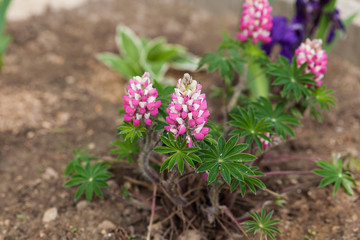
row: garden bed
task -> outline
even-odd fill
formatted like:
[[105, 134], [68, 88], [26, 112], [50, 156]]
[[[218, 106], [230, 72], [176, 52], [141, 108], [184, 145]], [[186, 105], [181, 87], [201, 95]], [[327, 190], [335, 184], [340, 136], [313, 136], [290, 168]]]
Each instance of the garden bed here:
[[[139, 236], [146, 236], [150, 213], [149, 209], [136, 208], [120, 199], [120, 187], [125, 183], [115, 179], [110, 181], [110, 188], [105, 191], [105, 197], [88, 203], [82, 198], [77, 204], [72, 200], [76, 189], [63, 187], [64, 182], [63, 171], [72, 156], [71, 150], [78, 147], [89, 147], [94, 155], [107, 156], [116, 134], [116, 127], [120, 119], [116, 112], [121, 106], [125, 80], [96, 60], [94, 56], [100, 52], [107, 51], [116, 52], [114, 37], [116, 24], [122, 23], [132, 28], [136, 33], [147, 37], [166, 36], [170, 42], [184, 44], [193, 53], [200, 54], [214, 49], [221, 38], [218, 34], [223, 28], [235, 34], [237, 16], [223, 12], [216, 16], [185, 4], [171, 2], [159, 5], [159, 1], [139, 1], [134, 2], [122, 1], [91, 2], [78, 9], [54, 13], [49, 12], [22, 22], [9, 22], [7, 31], [14, 37], [5, 57], [3, 72], [0, 76], [0, 183], [0, 239], [121, 239], [121, 232], [131, 232]], [[358, 95], [360, 88], [360, 70], [333, 56], [330, 61], [325, 83], [331, 89], [335, 89], [337, 105], [330, 114], [326, 114], [322, 124], [306, 116], [302, 126], [296, 129], [297, 138], [276, 147], [276, 152], [283, 155], [300, 156], [298, 160], [287, 163], [271, 163], [271, 159], [263, 161], [263, 167], [273, 171], [290, 169], [295, 170], [311, 169], [316, 165], [304, 158], [331, 157], [332, 153], [350, 153], [357, 157], [360, 146], [360, 99]], [[283, 220], [279, 227], [283, 234], [277, 239], [305, 239], [306, 234], [313, 239], [360, 239], [359, 186], [355, 190], [354, 197], [349, 197], [340, 190], [336, 197], [331, 196], [332, 188], [317, 189], [318, 182], [311, 176], [291, 176], [274, 178], [270, 181], [264, 180], [270, 189], [280, 189], [304, 183], [288, 194], [288, 202], [282, 207], [274, 205], [276, 218]], [[215, 74], [196, 73], [193, 77], [200, 81], [209, 92], [211, 84], [218, 85]], [[227, 239], [226, 233], [219, 231], [210, 234], [204, 231], [204, 239]], [[45, 223], [43, 217], [49, 208], [56, 208], [57, 214], [55, 220]], [[256, 205], [258, 199], [252, 196], [250, 206]], [[216, 100], [210, 98], [209, 106], [215, 106]], [[140, 174], [134, 173], [133, 178], [138, 178]], [[200, 232], [207, 228], [198, 227]], [[359, 184], [359, 175], [355, 175]], [[317, 233], [312, 235], [309, 230]], [[126, 171], [116, 169], [112, 171]]]

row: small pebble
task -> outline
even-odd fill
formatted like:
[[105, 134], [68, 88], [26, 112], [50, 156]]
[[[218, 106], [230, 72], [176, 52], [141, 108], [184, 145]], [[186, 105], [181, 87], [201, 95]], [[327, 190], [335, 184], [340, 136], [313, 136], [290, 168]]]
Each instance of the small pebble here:
[[49, 167], [45, 169], [45, 171], [42, 176], [44, 180], [56, 179], [58, 178], [58, 174], [53, 168]]
[[43, 217], [42, 221], [45, 223], [51, 222], [52, 221], [56, 219], [58, 215], [57, 208], [54, 207], [54, 208], [47, 209], [44, 214]]
[[85, 200], [81, 200], [83, 201], [78, 202], [76, 206], [77, 210], [81, 211], [81, 210], [85, 209], [88, 205], [88, 201]]
[[116, 227], [112, 222], [108, 220], [105, 220], [99, 224], [98, 227], [100, 229], [104, 230], [108, 230], [115, 229]]

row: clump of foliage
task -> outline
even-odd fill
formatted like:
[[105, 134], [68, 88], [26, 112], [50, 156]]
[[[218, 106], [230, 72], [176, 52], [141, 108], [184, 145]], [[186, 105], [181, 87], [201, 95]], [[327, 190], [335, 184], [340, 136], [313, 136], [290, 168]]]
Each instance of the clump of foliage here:
[[115, 41], [121, 55], [110, 53], [102, 53], [97, 56], [99, 60], [109, 67], [113, 69], [126, 78], [142, 75], [146, 70], [152, 76], [160, 82], [166, 81], [165, 75], [169, 68], [180, 70], [192, 71], [195, 70], [198, 64], [198, 58], [195, 56], [187, 52], [186, 48], [180, 45], [172, 44], [167, 43], [165, 38], [161, 37], [150, 40], [146, 38], [141, 38], [134, 33], [131, 29], [122, 25], [118, 25]]
[[[138, 172], [133, 173], [143, 175], [142, 180], [132, 180], [134, 184], [145, 186], [153, 190], [152, 217], [155, 210], [156, 195], [162, 197], [160, 208], [166, 212], [170, 209], [173, 213], [171, 222], [181, 222], [190, 226], [198, 219], [223, 228], [225, 233], [232, 235], [222, 222], [232, 220], [233, 231], [240, 231], [249, 240], [248, 231], [261, 237], [275, 239], [275, 235], [281, 232], [275, 227], [279, 220], [272, 219], [273, 212], [266, 214], [264, 207], [267, 201], [281, 205], [285, 203], [284, 196], [266, 187], [266, 177], [287, 174], [297, 174], [297, 171], [264, 171], [260, 164], [266, 162], [266, 156], [274, 147], [296, 136], [294, 129], [301, 124], [301, 119], [308, 113], [320, 121], [323, 110], [330, 111], [330, 107], [335, 105], [335, 98], [331, 96], [332, 90], [327, 89], [323, 78], [326, 72], [327, 54], [323, 49], [321, 39], [307, 40], [297, 46], [291, 59], [282, 56], [268, 57], [262, 49], [261, 41], [269, 43], [271, 39], [268, 25], [262, 29], [261, 21], [272, 21], [271, 15], [250, 14], [254, 11], [269, 13], [271, 8], [266, 0], [245, 2], [241, 23], [239, 39], [233, 39], [226, 35], [218, 47], [216, 53], [205, 53], [199, 63], [199, 68], [205, 68], [209, 72], [219, 71], [221, 87], [215, 87], [212, 96], [219, 104], [216, 111], [211, 112], [208, 104], [209, 100], [199, 81], [186, 74], [178, 80], [176, 86], [162, 87], [159, 72], [154, 73], [151, 66], [145, 65], [133, 72], [129, 71], [125, 74], [134, 75], [129, 81], [123, 101], [123, 123], [118, 127], [119, 137], [113, 144], [115, 148], [111, 152], [122, 165], [136, 164]], [[67, 186], [79, 185], [75, 198], [77, 201], [83, 192], [90, 201], [94, 193], [102, 198], [101, 188], [106, 187], [106, 180], [112, 176], [109, 170], [109, 161], [98, 159], [79, 149], [74, 152], [74, 159], [70, 161], [66, 174], [70, 176]], [[334, 195], [342, 187], [347, 194], [353, 194], [352, 186], [356, 184], [350, 173], [343, 170], [341, 158], [337, 158], [335, 163], [331, 164], [324, 160], [317, 162], [320, 168], [306, 173], [322, 177], [320, 188], [334, 183]], [[109, 55], [100, 55], [100, 58], [109, 60], [108, 64], [115, 67], [117, 63], [128, 61], [127, 66], [141, 66], [139, 44], [143, 47], [155, 44], [146, 40], [139, 40], [128, 28], [120, 27], [118, 39], [123, 56]], [[272, 198], [259, 204], [261, 210], [258, 214], [254, 209], [236, 219], [233, 210], [246, 208], [235, 200], [240, 197], [245, 198], [247, 192], [257, 194], [264, 191], [271, 194]], [[123, 198], [135, 204], [143, 199], [125, 185], [123, 189]], [[223, 121], [217, 122], [211, 121], [213, 114]], [[168, 235], [172, 237], [174, 231], [169, 223]], [[148, 238], [150, 240], [152, 221], [151, 217]], [[268, 83], [265, 92], [260, 83]], [[142, 75], [135, 72], [144, 70], [149, 71]], [[258, 88], [262, 88], [263, 94], [256, 94]], [[252, 23], [259, 24], [252, 28], [247, 25]], [[168, 63], [164, 60], [164, 68], [168, 68]], [[249, 34], [248, 29], [258, 30]]]

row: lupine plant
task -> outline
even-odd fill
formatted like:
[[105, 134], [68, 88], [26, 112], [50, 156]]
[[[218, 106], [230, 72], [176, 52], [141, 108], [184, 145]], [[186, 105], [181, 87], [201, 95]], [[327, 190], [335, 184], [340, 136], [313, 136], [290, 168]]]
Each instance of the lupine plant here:
[[7, 47], [11, 40], [11, 37], [4, 32], [6, 17], [6, 13], [11, 0], [0, 0], [0, 71], [1, 71], [3, 64], [3, 56]]
[[[323, 110], [330, 111], [330, 107], [335, 105], [335, 98], [331, 95], [332, 91], [326, 89], [324, 77], [327, 69], [327, 53], [322, 49], [322, 39], [308, 39], [297, 47], [291, 60], [280, 55], [269, 58], [262, 49], [261, 44], [271, 42], [272, 38], [270, 32], [273, 25], [270, 6], [268, 0], [245, 0], [238, 39], [232, 39], [227, 34], [215, 53], [204, 53], [198, 68], [205, 68], [210, 72], [219, 71], [221, 87], [215, 88], [211, 98], [209, 92], [204, 91], [201, 83], [206, 83], [203, 74], [197, 81], [187, 73], [177, 81], [176, 86], [164, 86], [149, 72], [130, 78], [123, 101], [123, 123], [118, 128], [118, 138], [113, 144], [115, 148], [110, 154], [116, 155], [121, 165], [136, 164], [138, 171], [142, 176], [138, 179], [127, 178], [133, 183], [153, 190], [148, 238], [150, 240], [154, 211], [160, 209], [169, 216], [162, 223], [170, 221], [166, 237], [170, 238], [175, 235], [174, 224], [182, 222], [185, 226], [196, 227], [195, 220], [207, 221], [214, 227], [220, 227], [232, 238], [231, 233], [222, 222], [230, 220], [234, 224], [226, 225], [241, 231], [245, 238], [250, 239], [249, 233], [260, 234], [260, 238], [275, 239], [275, 235], [281, 232], [275, 227], [279, 220], [272, 219], [273, 211], [267, 215], [264, 207], [266, 202], [271, 201], [280, 205], [285, 202], [283, 195], [267, 188], [265, 177], [286, 174], [299, 174], [295, 171], [266, 172], [261, 166], [269, 152], [276, 146], [295, 136], [294, 128], [301, 124], [301, 120], [308, 112], [319, 120]], [[104, 196], [101, 189], [107, 186], [106, 182], [112, 175], [109, 170], [114, 162], [88, 155], [86, 151], [79, 149], [74, 152], [75, 157], [69, 164], [65, 173], [71, 177], [65, 186], [80, 185], [75, 196], [75, 200], [79, 199], [83, 192], [89, 201], [94, 193], [100, 197]], [[334, 183], [334, 195], [342, 187], [347, 194], [353, 194], [352, 186], [356, 185], [350, 172], [344, 168], [340, 157], [332, 164], [324, 160], [317, 162], [319, 169], [305, 173], [322, 177], [320, 188]], [[268, 96], [255, 97], [250, 89], [252, 82], [258, 78], [247, 71], [254, 66], [265, 81], [271, 83]], [[248, 190], [254, 194], [265, 191], [273, 197], [252, 209], [238, 203], [235, 199], [247, 197]], [[127, 187], [125, 199], [136, 199], [150, 205], [145, 199]], [[157, 195], [162, 198], [160, 207], [155, 208]], [[235, 218], [235, 212], [240, 210], [244, 215]], [[207, 104], [218, 102], [215, 108]], [[131, 51], [124, 44], [125, 52]]]

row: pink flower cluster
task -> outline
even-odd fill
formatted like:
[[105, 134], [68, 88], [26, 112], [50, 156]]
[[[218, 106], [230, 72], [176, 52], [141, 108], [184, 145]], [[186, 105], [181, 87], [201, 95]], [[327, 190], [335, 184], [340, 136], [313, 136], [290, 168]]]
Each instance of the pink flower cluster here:
[[322, 79], [327, 69], [327, 59], [328, 57], [326, 53], [322, 48], [322, 40], [318, 39], [312, 40], [308, 39], [303, 43], [301, 44], [295, 52], [297, 59], [297, 65], [300, 66], [306, 62], [307, 62], [307, 66], [304, 73], [312, 73], [316, 75], [315, 80], [318, 88], [322, 85]]
[[191, 135], [195, 137], [195, 139], [200, 140], [204, 139], [204, 136], [208, 134], [209, 128], [205, 127], [209, 113], [207, 106], [206, 98], [205, 94], [201, 94], [202, 86], [195, 80], [193, 80], [189, 74], [184, 74], [183, 78], [178, 80], [177, 86], [174, 93], [171, 94], [171, 102], [166, 110], [168, 115], [165, 121], [170, 125], [165, 127], [166, 131], [170, 131], [176, 137], [183, 134], [186, 134], [187, 146], [191, 147], [193, 143]]
[[260, 40], [267, 44], [271, 41], [270, 33], [273, 25], [272, 21], [273, 19], [271, 15], [272, 9], [270, 5], [268, 0], [245, 0], [243, 6], [243, 10], [240, 21], [240, 28], [241, 32], [238, 34], [238, 38], [242, 41], [246, 41], [250, 38], [252, 38], [253, 43], [257, 43]]
[[140, 124], [141, 119], [144, 119], [144, 123], [149, 127], [152, 123], [150, 116], [156, 116], [158, 113], [158, 109], [161, 104], [160, 100], [156, 101], [158, 94], [157, 89], [153, 88], [150, 79], [149, 73], [146, 72], [142, 77], [137, 76], [129, 80], [129, 85], [126, 89], [128, 94], [123, 97], [124, 102], [123, 107], [125, 110], [124, 121], [129, 122], [133, 122], [134, 127]]

